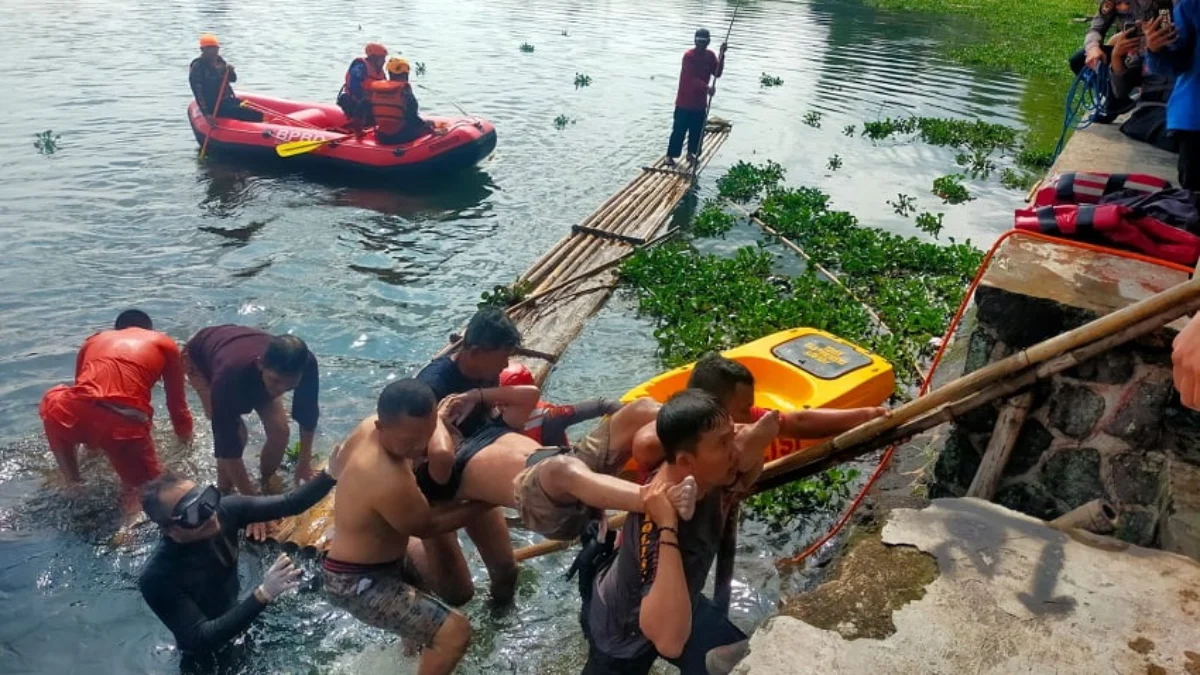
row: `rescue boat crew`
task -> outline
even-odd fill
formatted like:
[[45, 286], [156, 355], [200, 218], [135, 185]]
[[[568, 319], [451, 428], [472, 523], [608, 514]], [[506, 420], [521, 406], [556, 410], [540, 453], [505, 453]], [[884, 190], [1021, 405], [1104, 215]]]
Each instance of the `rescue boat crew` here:
[[379, 43], [368, 43], [365, 47], [365, 57], [358, 57], [352, 61], [345, 76], [344, 84], [337, 97], [337, 103], [346, 115], [350, 128], [356, 131], [360, 131], [373, 125], [372, 108], [368, 93], [371, 83], [385, 80], [383, 68], [389, 50]]
[[401, 58], [392, 58], [386, 62], [386, 69], [389, 79], [369, 82], [368, 93], [373, 117], [376, 124], [376, 141], [381, 144], [393, 145], [406, 143], [416, 139], [428, 131], [427, 124], [418, 116], [418, 103], [408, 80], [410, 67], [407, 61]]
[[[192, 61], [189, 68], [189, 83], [201, 112], [210, 117], [214, 116], [254, 122], [260, 122], [264, 119], [261, 113], [241, 107], [241, 103], [234, 93], [230, 85], [238, 80], [235, 69], [220, 56], [220, 46], [217, 36], [210, 34], [202, 34], [199, 40], [201, 56]], [[215, 109], [220, 98], [219, 110]]]

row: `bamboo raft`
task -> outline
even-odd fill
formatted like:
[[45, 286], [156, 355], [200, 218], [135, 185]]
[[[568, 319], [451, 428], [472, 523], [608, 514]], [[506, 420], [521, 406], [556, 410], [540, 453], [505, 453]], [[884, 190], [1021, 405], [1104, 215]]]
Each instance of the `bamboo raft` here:
[[[732, 126], [726, 121], [711, 117], [706, 125], [701, 153], [694, 171], [667, 166], [665, 155], [652, 165], [643, 168], [640, 174], [577, 225], [519, 277], [515, 286], [525, 286], [529, 294], [506, 310], [524, 337], [523, 358], [540, 386], [552, 367], [592, 315], [602, 307], [615, 287], [617, 264], [641, 247], [660, 242], [677, 206], [693, 187], [695, 175], [705, 168], [728, 137]], [[318, 554], [327, 550], [332, 538], [332, 494], [302, 515], [281, 520], [270, 539], [289, 548]], [[451, 343], [434, 357], [454, 350], [457, 340], [452, 336]]]

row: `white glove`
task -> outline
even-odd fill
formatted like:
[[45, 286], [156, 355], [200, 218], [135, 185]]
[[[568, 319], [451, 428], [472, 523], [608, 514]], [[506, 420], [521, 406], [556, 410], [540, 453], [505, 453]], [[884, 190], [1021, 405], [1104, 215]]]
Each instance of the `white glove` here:
[[281, 554], [269, 570], [265, 573], [263, 581], [259, 589], [268, 602], [272, 602], [285, 592], [296, 589], [299, 585], [299, 579], [303, 571], [296, 567], [291, 559], [285, 554]]

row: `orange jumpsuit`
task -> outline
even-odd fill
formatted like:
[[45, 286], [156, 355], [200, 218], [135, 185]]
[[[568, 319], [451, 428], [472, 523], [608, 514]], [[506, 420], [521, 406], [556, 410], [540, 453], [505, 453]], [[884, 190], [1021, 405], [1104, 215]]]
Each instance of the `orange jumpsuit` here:
[[120, 330], [101, 331], [86, 340], [78, 353], [74, 386], [58, 385], [47, 392], [41, 402], [39, 410], [51, 449], [56, 452], [71, 451], [79, 444], [104, 451], [125, 486], [131, 489], [161, 474], [152, 436], [151, 390], [159, 378], [164, 381], [168, 408], [175, 434], [184, 438], [192, 436], [193, 422], [184, 394], [184, 378], [179, 349], [174, 341], [163, 333], [133, 327]]

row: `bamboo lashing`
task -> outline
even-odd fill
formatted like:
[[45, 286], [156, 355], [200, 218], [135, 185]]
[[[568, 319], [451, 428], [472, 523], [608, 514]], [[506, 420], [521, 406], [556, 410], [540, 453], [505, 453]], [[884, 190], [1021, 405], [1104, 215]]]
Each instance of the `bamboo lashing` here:
[[[1200, 311], [1200, 279], [1193, 279], [1070, 331], [1027, 348], [1016, 354], [952, 381], [924, 396], [893, 410], [889, 416], [876, 419], [813, 447], [768, 463], [755, 486], [756, 493], [813, 475], [849, 460], [910, 437], [956, 418], [987, 403], [1013, 395], [1039, 381], [1070, 369], [1115, 347], [1152, 333], [1178, 318]], [[571, 542], [543, 542], [535, 552], [531, 547], [521, 550], [525, 559], [568, 548]]]

